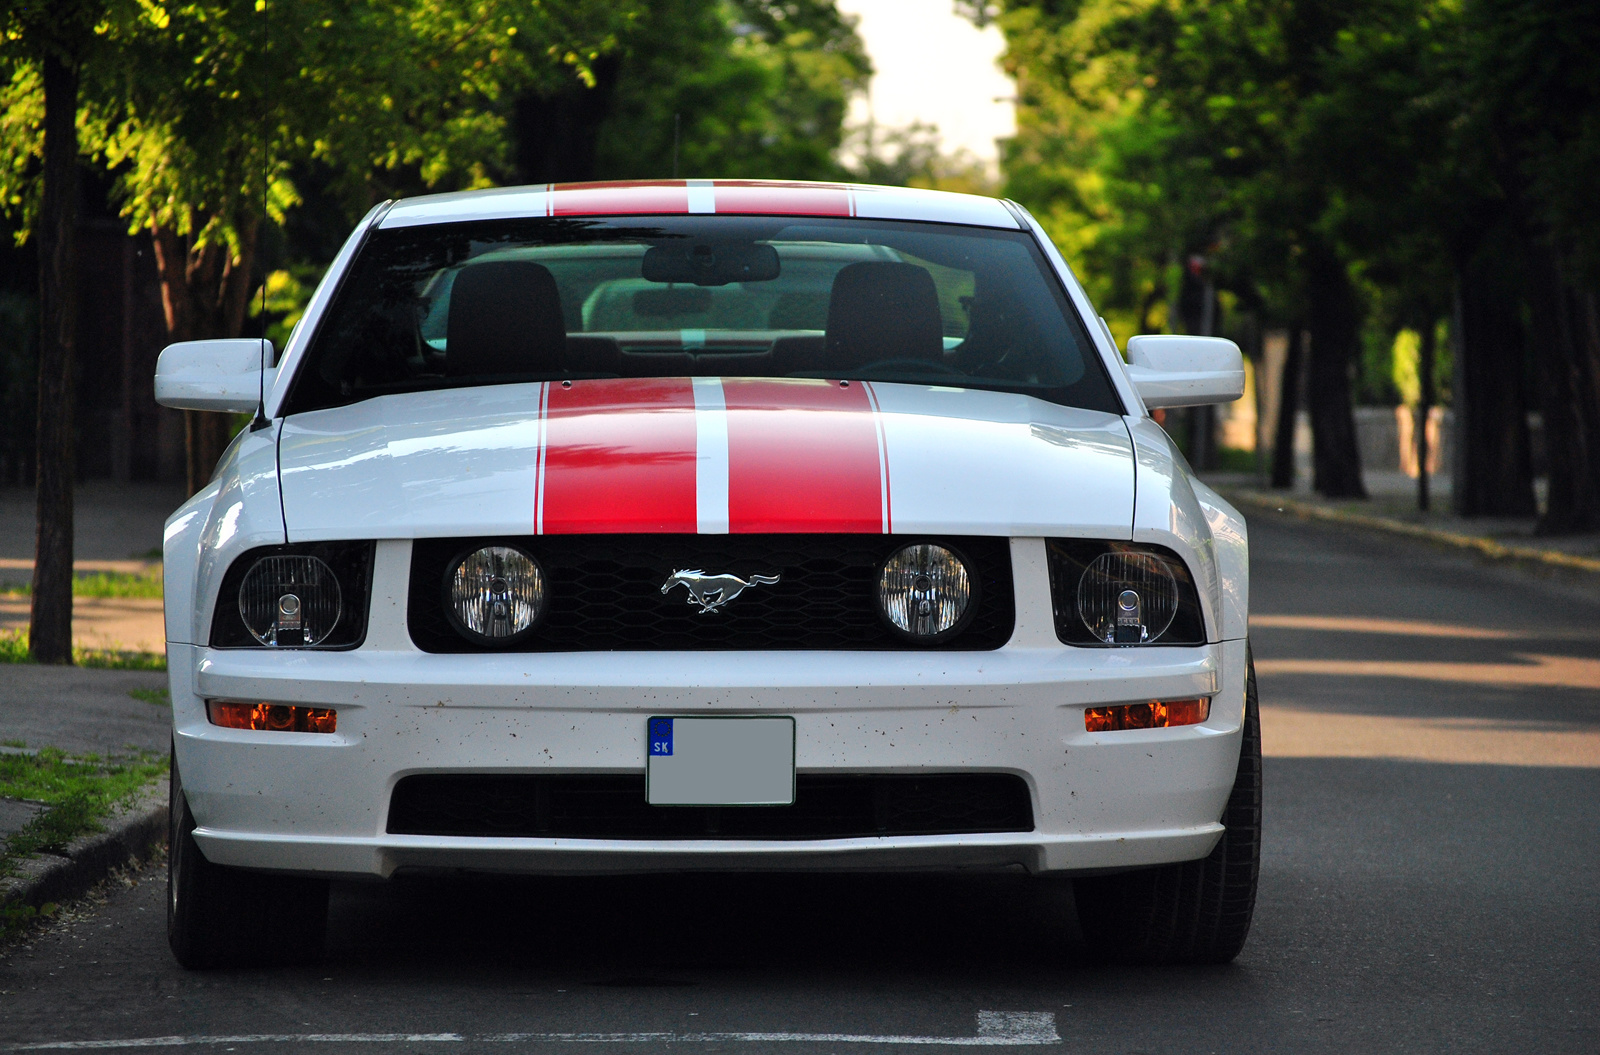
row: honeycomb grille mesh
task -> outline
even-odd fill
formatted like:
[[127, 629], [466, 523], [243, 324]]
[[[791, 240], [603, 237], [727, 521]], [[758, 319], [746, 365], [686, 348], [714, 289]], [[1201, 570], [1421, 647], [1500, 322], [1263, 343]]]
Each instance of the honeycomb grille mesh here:
[[965, 834], [1033, 831], [1031, 797], [1024, 779], [1013, 774], [985, 773], [914, 775], [829, 775], [799, 773], [795, 804], [784, 807], [654, 807], [646, 804], [644, 775], [419, 775], [401, 779], [392, 796], [387, 829], [392, 834], [483, 837], [545, 837], [633, 839], [719, 838], [792, 840], [895, 835]]
[[[929, 647], [956, 650], [999, 649], [1009, 638], [1015, 623], [1008, 539], [985, 537], [911, 539], [901, 536], [833, 535], [595, 535], [470, 539], [423, 539], [414, 543], [408, 621], [412, 639], [425, 652], [465, 653], [486, 650], [455, 632], [443, 614], [443, 579], [457, 558], [482, 545], [515, 545], [536, 556], [546, 575], [549, 610], [538, 630], [513, 651], [690, 650], [902, 650]], [[892, 631], [881, 617], [874, 594], [880, 565], [894, 550], [911, 541], [933, 541], [953, 549], [967, 561], [978, 589], [972, 623], [951, 638], [932, 646], [913, 644]], [[681, 585], [663, 593], [661, 587], [673, 573], [686, 568], [741, 576], [779, 575], [778, 583], [752, 585], [715, 612], [702, 613]]]

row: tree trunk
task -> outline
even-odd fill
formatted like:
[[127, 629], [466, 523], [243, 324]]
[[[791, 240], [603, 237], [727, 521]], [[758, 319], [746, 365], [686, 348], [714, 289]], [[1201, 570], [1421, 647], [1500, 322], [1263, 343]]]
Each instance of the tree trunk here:
[[74, 396], [73, 380], [77, 297], [75, 230], [78, 194], [76, 117], [78, 89], [78, 70], [47, 51], [42, 61], [45, 98], [43, 186], [37, 232], [39, 251], [41, 335], [38, 379], [36, 492], [36, 551], [30, 615], [30, 644], [35, 661], [50, 664], [72, 664], [73, 488], [75, 473]]
[[1421, 512], [1429, 512], [1431, 504], [1430, 492], [1428, 426], [1432, 408], [1436, 400], [1434, 379], [1436, 343], [1436, 324], [1429, 319], [1421, 328], [1418, 361], [1419, 395], [1414, 428], [1418, 475], [1418, 507]]
[[[151, 229], [170, 342], [239, 336], [244, 321], [259, 225], [256, 221], [240, 223], [240, 252], [234, 257], [224, 242], [195, 248], [192, 236], [185, 236], [166, 226]], [[231, 416], [211, 412], [185, 411], [186, 481], [191, 496], [205, 485], [231, 437]]]
[[1600, 400], [1589, 380], [1589, 347], [1594, 344], [1579, 292], [1568, 285], [1557, 246], [1544, 242], [1530, 244], [1531, 273], [1528, 285], [1530, 333], [1539, 370], [1541, 403], [1549, 477], [1548, 502], [1536, 528], [1540, 534], [1553, 535], [1578, 533], [1600, 529]]
[[1457, 383], [1453, 395], [1456, 467], [1453, 505], [1461, 516], [1533, 516], [1538, 511], [1532, 484], [1531, 454], [1523, 380], [1523, 336], [1520, 299], [1500, 254], [1486, 254], [1458, 269], [1456, 316]]
[[1276, 489], [1292, 489], [1295, 479], [1295, 458], [1294, 441], [1304, 365], [1304, 348], [1305, 340], [1302, 326], [1297, 322], [1290, 326], [1287, 352], [1281, 378], [1271, 477], [1271, 486]]
[[1308, 326], [1311, 336], [1308, 387], [1308, 399], [1313, 437], [1314, 488], [1323, 496], [1366, 498], [1352, 409], [1349, 370], [1359, 342], [1360, 316], [1354, 289], [1344, 265], [1328, 247], [1314, 244], [1308, 253]]

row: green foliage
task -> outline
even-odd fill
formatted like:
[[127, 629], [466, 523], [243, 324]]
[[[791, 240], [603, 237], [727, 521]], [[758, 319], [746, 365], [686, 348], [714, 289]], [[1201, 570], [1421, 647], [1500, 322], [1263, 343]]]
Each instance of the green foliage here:
[[[80, 667], [99, 669], [165, 671], [167, 666], [165, 653], [128, 650], [85, 648], [74, 646], [73, 651], [73, 662]], [[27, 630], [10, 631], [0, 630], [0, 664], [33, 662]]]
[[168, 770], [167, 757], [149, 752], [138, 752], [124, 757], [103, 759], [95, 755], [71, 755], [47, 746], [34, 753], [0, 753], [0, 797], [40, 802], [47, 808], [7, 840], [0, 858], [0, 874], [9, 874], [17, 861], [40, 852], [60, 852], [77, 837], [102, 830], [102, 822], [110, 813]]
[[[163, 597], [163, 580], [159, 570], [152, 574], [113, 572], [82, 572], [74, 576], [72, 593], [75, 597], [159, 599]], [[31, 592], [31, 584], [23, 583], [9, 588], [4, 592], [16, 596], [28, 596]]]
[[[196, 246], [226, 243], [233, 259], [263, 214], [277, 222], [300, 198], [289, 176], [295, 165], [315, 161], [330, 167], [340, 192], [355, 202], [384, 192], [386, 180], [415, 178], [430, 186], [484, 186], [505, 152], [501, 100], [521, 86], [591, 76], [591, 65], [635, 19], [636, 5], [605, 0], [555, 0], [534, 4], [503, 0], [193, 0], [165, 3], [141, 0], [111, 8], [93, 30], [99, 46], [83, 67], [80, 133], [86, 153], [116, 176], [116, 193], [132, 229], [161, 227], [196, 239]], [[28, 50], [7, 48], [0, 142], [0, 195], [13, 210], [27, 207], [40, 147], [38, 65]]]
[[148, 689], [136, 688], [129, 691], [130, 697], [160, 707], [170, 707], [171, 703], [169, 689]]
[[678, 174], [687, 177], [829, 179], [844, 175], [834, 155], [842, 140], [843, 119], [851, 97], [864, 88], [872, 69], [852, 22], [840, 14], [831, 0], [659, 0], [644, 8], [623, 39], [620, 73], [596, 146], [596, 168], [603, 178], [671, 177], [675, 136], [678, 144]]

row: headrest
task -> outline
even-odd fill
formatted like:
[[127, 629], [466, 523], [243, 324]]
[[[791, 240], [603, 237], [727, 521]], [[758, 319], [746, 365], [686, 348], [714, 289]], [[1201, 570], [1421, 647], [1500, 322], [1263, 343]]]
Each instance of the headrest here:
[[550, 270], [536, 262], [512, 260], [469, 264], [456, 275], [451, 291], [447, 326], [446, 369], [449, 376], [520, 374], [560, 369], [565, 363], [566, 336], [559, 291]]
[[834, 277], [827, 319], [824, 361], [817, 369], [853, 369], [876, 361], [900, 359], [943, 360], [942, 324], [936, 288], [929, 271], [916, 265], [897, 262], [862, 262], [846, 265]]

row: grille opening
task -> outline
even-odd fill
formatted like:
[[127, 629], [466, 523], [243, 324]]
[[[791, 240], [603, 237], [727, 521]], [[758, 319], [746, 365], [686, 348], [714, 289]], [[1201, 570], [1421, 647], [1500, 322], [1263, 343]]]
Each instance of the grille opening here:
[[1030, 791], [1020, 775], [989, 773], [913, 775], [832, 775], [800, 773], [794, 805], [774, 807], [665, 807], [646, 804], [644, 775], [418, 775], [401, 779], [391, 798], [387, 829], [390, 834], [489, 837], [550, 837], [628, 839], [753, 839], [794, 840], [903, 835], [930, 835], [1033, 831]]
[[[442, 591], [447, 562], [465, 550], [488, 545], [515, 545], [537, 558], [547, 575], [547, 610], [538, 629], [508, 651], [549, 652], [656, 650], [993, 650], [1005, 645], [1015, 625], [1009, 540], [1002, 537], [928, 538], [961, 553], [977, 582], [970, 623], [948, 639], [931, 644], [908, 642], [882, 618], [875, 593], [881, 564], [892, 552], [918, 538], [890, 535], [751, 535], [590, 535], [418, 540], [414, 542], [407, 616], [411, 639], [426, 653], [470, 653], [488, 650], [456, 633], [444, 615]], [[723, 608], [706, 615], [687, 602], [685, 590], [661, 591], [669, 575], [684, 568], [750, 577], [777, 574], [780, 581], [752, 586]]]

